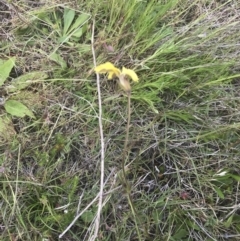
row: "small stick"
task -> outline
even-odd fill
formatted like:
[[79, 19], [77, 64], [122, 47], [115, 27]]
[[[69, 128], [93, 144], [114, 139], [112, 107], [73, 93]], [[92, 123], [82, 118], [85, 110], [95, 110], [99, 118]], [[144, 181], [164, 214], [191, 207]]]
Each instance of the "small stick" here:
[[[104, 148], [104, 137], [103, 133], [102, 116], [102, 106], [101, 95], [100, 80], [99, 75], [100, 74], [96, 73], [97, 83], [98, 98], [99, 114], [99, 128], [100, 132], [101, 150], [101, 174], [100, 181], [99, 200], [97, 214], [95, 222], [95, 230], [94, 235], [91, 240], [95, 240], [97, 238], [100, 224], [101, 213], [102, 207], [103, 197], [104, 177], [104, 161], [105, 157]], [[92, 51], [94, 65], [96, 68], [96, 59], [94, 47], [94, 32], [95, 22], [93, 19], [92, 30], [92, 35], [91, 39]]]

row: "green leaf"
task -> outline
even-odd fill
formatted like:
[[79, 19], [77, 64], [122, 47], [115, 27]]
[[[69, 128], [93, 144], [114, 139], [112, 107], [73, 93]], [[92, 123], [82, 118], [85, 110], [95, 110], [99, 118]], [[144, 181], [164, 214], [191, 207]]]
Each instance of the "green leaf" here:
[[151, 99], [147, 97], [142, 95], [143, 96], [137, 96], [131, 97], [136, 100], [140, 100], [146, 102], [155, 113], [158, 114], [159, 113], [157, 109], [155, 108], [154, 103]]
[[0, 66], [0, 86], [2, 86], [7, 78], [8, 78], [10, 73], [12, 69], [15, 64], [15, 57], [9, 59], [8, 60], [3, 62]]
[[78, 41], [79, 39], [87, 30], [87, 24], [84, 24], [82, 27], [73, 32], [72, 38], [77, 38]]
[[239, 225], [240, 221], [240, 215], [236, 214], [234, 214], [233, 218], [233, 222], [236, 223], [238, 223]]
[[41, 72], [32, 72], [21, 76], [13, 80], [11, 85], [6, 87], [6, 90], [9, 92], [15, 92], [15, 91], [23, 89], [32, 84], [32, 81], [37, 80], [42, 80], [47, 78], [49, 76], [45, 73]]
[[66, 69], [67, 67], [67, 65], [64, 59], [58, 54], [54, 52], [55, 53], [53, 53], [49, 56], [50, 60], [54, 61], [55, 62], [61, 66], [63, 68], [61, 69]]
[[58, 38], [58, 43], [62, 43], [60, 44], [67, 42], [69, 40], [69, 36], [65, 35]]
[[80, 27], [82, 25], [88, 20], [90, 19], [90, 16], [87, 14], [82, 13], [82, 14], [78, 16], [78, 17], [74, 23], [69, 31], [70, 32], [71, 32], [76, 29]]
[[229, 175], [234, 179], [239, 182], [240, 180], [240, 176], [232, 174]]
[[226, 221], [225, 223], [224, 221], [224, 225], [227, 229], [228, 228], [231, 226], [233, 218], [234, 215], [232, 214]]
[[178, 233], [176, 233], [172, 236], [173, 240], [181, 240], [183, 238], [188, 236], [189, 235], [189, 231], [188, 231], [185, 229], [181, 229], [176, 232]]
[[194, 222], [192, 220], [186, 219], [185, 221], [188, 226], [197, 231], [200, 231], [201, 230], [199, 226]]
[[81, 219], [86, 223], [91, 223], [94, 218], [94, 213], [92, 211], [88, 210], [82, 214]]
[[224, 199], [224, 195], [222, 191], [217, 187], [215, 185], [214, 189], [218, 195], [221, 199]]
[[64, 26], [63, 35], [65, 35], [68, 31], [69, 28], [72, 23], [75, 16], [75, 11], [71, 9], [65, 8], [64, 11]]
[[83, 28], [81, 28], [79, 29], [73, 32], [75, 33], [71, 36], [74, 37], [80, 38], [83, 34], [84, 32], [83, 33]]
[[21, 103], [15, 100], [7, 100], [4, 105], [5, 108], [7, 113], [11, 114], [12, 116], [23, 117], [27, 115], [28, 116], [32, 118], [36, 118], [35, 117], [31, 110], [27, 109], [29, 108], [27, 107]]

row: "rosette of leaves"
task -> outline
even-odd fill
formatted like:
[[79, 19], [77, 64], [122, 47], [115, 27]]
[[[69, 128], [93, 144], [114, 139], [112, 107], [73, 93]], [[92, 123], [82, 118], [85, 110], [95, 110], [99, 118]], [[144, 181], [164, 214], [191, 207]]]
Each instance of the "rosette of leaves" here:
[[11, 71], [15, 64], [15, 59], [14, 57], [7, 60], [0, 60], [0, 88], [3, 90], [0, 92], [5, 92], [8, 94], [5, 96], [0, 96], [0, 104], [4, 110], [0, 112], [0, 139], [5, 140], [9, 138], [14, 133], [14, 129], [12, 125], [11, 118], [12, 116], [19, 117], [23, 117], [28, 116], [31, 118], [36, 119], [32, 111], [29, 107], [17, 100], [16, 101], [18, 95], [21, 95], [21, 92], [32, 83], [33, 80], [39, 79], [43, 79], [48, 78], [46, 74], [42, 72], [31, 72], [16, 78], [12, 80], [10, 84], [5, 84], [9, 77]]
[[72, 46], [76, 45], [87, 30], [88, 26], [88, 22], [91, 17], [89, 14], [79, 11], [66, 7], [63, 8], [61, 7], [50, 8], [48, 9], [41, 9], [37, 12], [32, 13], [28, 20], [28, 25], [24, 25], [17, 29], [17, 34], [20, 35], [25, 34], [32, 30], [32, 28], [39, 33], [44, 35], [44, 37], [47, 35], [51, 35], [51, 41], [56, 41], [59, 45], [66, 44]]

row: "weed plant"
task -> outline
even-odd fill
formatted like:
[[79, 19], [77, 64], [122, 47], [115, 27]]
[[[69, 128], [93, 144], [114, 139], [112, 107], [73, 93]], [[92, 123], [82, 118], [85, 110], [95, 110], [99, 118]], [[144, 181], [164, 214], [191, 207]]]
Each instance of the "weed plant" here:
[[[129, 140], [127, 148], [126, 177], [129, 184], [129, 194], [121, 181], [122, 159], [128, 114], [126, 93], [120, 89], [116, 81], [101, 75], [101, 89], [105, 151], [104, 191], [98, 240], [201, 241], [239, 240], [240, 233], [239, 192], [240, 171], [239, 156], [240, 100], [239, 45], [240, 5], [239, 1], [195, 0], [121, 0], [33, 1], [14, 1], [0, 0], [0, 7], [0, 61], [0, 80], [6, 77], [1, 83], [0, 92], [1, 101], [0, 118], [0, 240], [46, 240], [92, 240], [97, 209], [100, 180], [100, 161], [101, 145], [99, 133], [98, 115], [99, 111], [96, 79], [91, 48], [91, 36], [93, 26], [95, 31], [93, 47], [98, 65], [109, 61], [118, 67], [124, 66], [135, 71], [139, 78], [139, 83], [132, 83], [131, 100], [131, 122], [129, 128]], [[59, 239], [60, 235], [78, 215], [80, 216], [69, 230]], [[6, 70], [6, 62], [13, 57], [15, 64]], [[20, 103], [29, 111], [22, 111], [16, 103]], [[131, 198], [133, 207], [129, 207], [128, 194]], [[12, 103], [10, 112], [5, 105]]]

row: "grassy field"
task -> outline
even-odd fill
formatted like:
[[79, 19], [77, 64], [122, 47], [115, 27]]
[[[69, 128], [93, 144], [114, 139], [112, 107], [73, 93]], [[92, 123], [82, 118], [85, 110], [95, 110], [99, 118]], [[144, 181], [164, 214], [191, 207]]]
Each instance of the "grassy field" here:
[[[227, 1], [213, 0], [73, 0], [15, 1], [0, 0], [0, 189], [0, 241], [73, 241], [77, 240], [128, 241], [140, 240], [147, 241], [203, 241], [240, 240], [240, 195], [239, 191], [240, 173], [240, 48], [240, 3], [236, 0]], [[131, 94], [120, 89], [117, 78], [108, 81], [106, 75], [95, 73], [95, 66], [111, 61], [119, 70], [123, 67], [134, 70], [138, 76], [139, 82], [130, 81]]]

